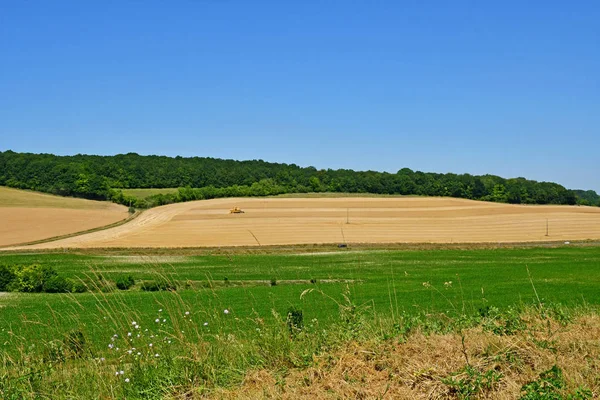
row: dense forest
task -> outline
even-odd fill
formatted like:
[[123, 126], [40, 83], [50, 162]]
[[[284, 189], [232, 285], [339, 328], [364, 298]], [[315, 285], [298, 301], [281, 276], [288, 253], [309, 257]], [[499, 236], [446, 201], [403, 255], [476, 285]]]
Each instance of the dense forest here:
[[[437, 173], [427, 173], [404, 168], [395, 173], [338, 169], [317, 170], [313, 167], [302, 167], [292, 164], [269, 163], [261, 160], [241, 161], [196, 157], [190, 158], [158, 156], [143, 156], [133, 153], [110, 156], [80, 155], [64, 156], [6, 151], [0, 153], [0, 185], [61, 195], [101, 200], [111, 200], [118, 203], [143, 208], [175, 202], [222, 197], [245, 196], [263, 196], [287, 193], [332, 192], [443, 196], [519, 204], [567, 204], [600, 205], [600, 198], [596, 192], [569, 190], [556, 183], [540, 182], [519, 178], [506, 179], [492, 175], [474, 176], [469, 174]], [[126, 196], [119, 188], [180, 188], [174, 194], [160, 194], [141, 200]]]

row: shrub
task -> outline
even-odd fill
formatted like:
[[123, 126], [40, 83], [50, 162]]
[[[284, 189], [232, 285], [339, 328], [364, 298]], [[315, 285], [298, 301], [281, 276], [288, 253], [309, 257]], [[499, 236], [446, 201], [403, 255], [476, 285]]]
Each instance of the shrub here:
[[131, 288], [131, 287], [135, 285], [135, 281], [131, 274], [126, 275], [118, 276], [115, 280], [116, 287], [121, 290], [127, 290]]
[[63, 277], [58, 275], [55, 275], [50, 277], [44, 282], [42, 287], [42, 291], [48, 293], [63, 293], [70, 292], [72, 288], [72, 284], [68, 280]]
[[144, 281], [141, 286], [142, 291], [174, 291], [177, 289], [175, 284], [169, 281], [163, 280], [153, 281]]
[[71, 292], [74, 293], [83, 293], [88, 291], [89, 286], [85, 283], [81, 281], [77, 280], [69, 280], [71, 287]]
[[[44, 291], [44, 285], [59, 274], [50, 266], [43, 266], [36, 264], [25, 266], [26, 267], [17, 267], [15, 270], [15, 279], [11, 282], [10, 287], [11, 291], [28, 292], [38, 293]], [[57, 281], [53, 281], [51, 284], [53, 288], [57, 284], [61, 284]]]
[[16, 277], [16, 276], [12, 268], [8, 266], [4, 265], [0, 265], [0, 292], [8, 291], [8, 289], [13, 281]]
[[270, 283], [271, 286], [275, 286], [277, 285], [277, 281], [276, 278], [271, 278]]

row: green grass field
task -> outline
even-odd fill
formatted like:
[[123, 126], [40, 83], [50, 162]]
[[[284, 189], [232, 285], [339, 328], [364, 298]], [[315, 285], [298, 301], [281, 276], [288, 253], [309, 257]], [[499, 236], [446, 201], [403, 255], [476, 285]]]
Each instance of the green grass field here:
[[[562, 247], [548, 248], [481, 250], [391, 251], [342, 251], [331, 253], [245, 255], [241, 254], [188, 256], [90, 255], [47, 253], [0, 256], [0, 264], [40, 264], [52, 266], [64, 276], [83, 279], [99, 274], [109, 281], [123, 274], [130, 274], [137, 280], [153, 280], [160, 276], [178, 282], [181, 288], [175, 293], [152, 293], [133, 289], [113, 293], [57, 294], [10, 294], [0, 297], [2, 328], [28, 329], [23, 319], [51, 322], [48, 334], [52, 335], [64, 324], [67, 330], [75, 324], [83, 326], [95, 338], [105, 330], [99, 318], [105, 317], [97, 312], [99, 302], [124, 301], [140, 319], [151, 320], [165, 298], [176, 297], [190, 306], [207, 313], [227, 308], [240, 319], [258, 315], [269, 319], [272, 308], [282, 314], [291, 306], [302, 307], [306, 318], [327, 321], [331, 315], [337, 316], [337, 301], [342, 301], [342, 292], [348, 288], [355, 304], [369, 304], [379, 314], [392, 314], [422, 312], [476, 313], [479, 308], [488, 305], [504, 308], [512, 305], [531, 304], [537, 301], [528, 274], [527, 267], [541, 301], [568, 304], [582, 303], [599, 304], [598, 288], [600, 284], [600, 247]], [[40, 324], [31, 333], [43, 337], [45, 328]], [[324, 293], [312, 292], [300, 299], [306, 289], [318, 289]]]
[[[101, 274], [104, 283], [124, 274], [131, 274], [139, 283], [129, 291], [95, 291], [79, 294], [42, 294], [8, 293], [0, 295], [0, 347], [8, 358], [4, 358], [4, 368], [18, 360], [35, 358], [47, 359], [53, 348], [72, 332], [81, 332], [93, 359], [105, 358], [111, 360], [110, 373], [116, 368], [134, 368], [123, 349], [144, 347], [145, 353], [140, 354], [152, 366], [154, 351], [167, 352], [177, 343], [182, 349], [200, 343], [214, 343], [207, 356], [218, 358], [203, 361], [217, 370], [222, 363], [240, 362], [239, 370], [229, 371], [227, 376], [205, 378], [213, 384], [224, 385], [239, 380], [248, 365], [262, 365], [262, 358], [286, 350], [279, 347], [264, 354], [260, 352], [261, 340], [270, 346], [290, 346], [289, 338], [264, 338], [262, 333], [282, 324], [290, 307], [301, 309], [313, 345], [328, 327], [350, 320], [347, 313], [360, 310], [371, 324], [383, 321], [391, 323], [415, 316], [444, 315], [451, 319], [473, 316], [490, 307], [506, 310], [544, 304], [559, 304], [563, 307], [600, 306], [600, 247], [561, 246], [553, 248], [519, 248], [463, 250], [337, 250], [319, 253], [287, 254], [248, 254], [216, 252], [199, 255], [181, 255], [175, 251], [157, 255], [141, 255], [137, 253], [66, 253], [0, 254], [0, 264], [39, 264], [53, 266], [62, 276], [96, 282]], [[177, 292], [145, 292], [140, 290], [139, 281], [158, 278], [178, 282]], [[223, 340], [234, 340], [238, 353], [226, 355]], [[259, 354], [241, 355], [248, 346], [259, 346]], [[121, 395], [129, 393], [127, 387], [115, 382]], [[99, 369], [96, 384], [100, 383], [107, 370]], [[151, 386], [160, 389], [162, 383]], [[158, 395], [144, 398], [163, 398]], [[135, 337], [126, 337], [130, 331]]]

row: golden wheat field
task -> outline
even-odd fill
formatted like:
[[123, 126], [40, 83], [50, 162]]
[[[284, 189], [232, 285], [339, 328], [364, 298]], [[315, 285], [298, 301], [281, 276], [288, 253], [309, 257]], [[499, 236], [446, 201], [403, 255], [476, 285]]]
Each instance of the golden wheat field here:
[[55, 196], [39, 193], [0, 187], [0, 246], [5, 246], [41, 240], [88, 230], [115, 223], [128, 217], [127, 208], [111, 203]]
[[[448, 198], [399, 197], [395, 198], [363, 198], [256, 198], [218, 199], [175, 204], [150, 209], [128, 223], [109, 229], [33, 246], [30, 248], [169, 247], [239, 246], [333, 243], [460, 243], [517, 242], [600, 239], [600, 208], [574, 206], [532, 206], [503, 204]], [[246, 213], [230, 215], [229, 210], [237, 205]], [[549, 236], [545, 236], [547, 223]]]

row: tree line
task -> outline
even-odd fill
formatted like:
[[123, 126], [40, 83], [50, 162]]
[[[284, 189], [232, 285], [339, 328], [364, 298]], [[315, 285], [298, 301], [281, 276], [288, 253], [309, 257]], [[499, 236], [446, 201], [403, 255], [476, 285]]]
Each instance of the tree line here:
[[[438, 173], [429, 173], [403, 168], [395, 173], [341, 169], [317, 169], [313, 167], [301, 167], [294, 164], [271, 163], [260, 160], [240, 161], [201, 157], [190, 157], [143, 156], [133, 153], [105, 156], [88, 155], [60, 156], [48, 154], [18, 153], [9, 150], [0, 153], [0, 185], [61, 195], [111, 201], [140, 208], [150, 207], [175, 202], [225, 197], [274, 195], [288, 193], [331, 192], [442, 196], [518, 204], [580, 204], [600, 206], [600, 198], [595, 191], [570, 190], [556, 183], [535, 181], [522, 178], [507, 179], [492, 175], [477, 176], [468, 174]], [[125, 195], [121, 190], [126, 188], [179, 188], [176, 193], [155, 195], [145, 199], [139, 199]]]

